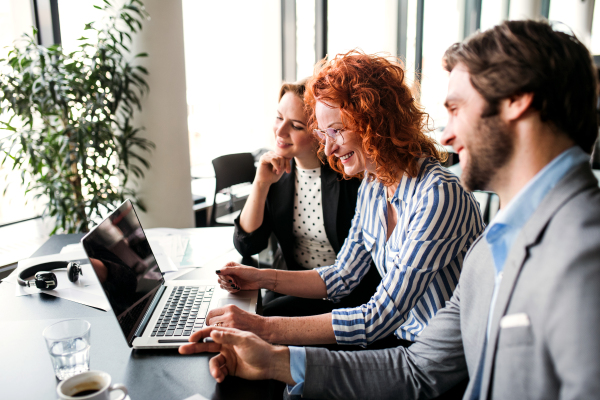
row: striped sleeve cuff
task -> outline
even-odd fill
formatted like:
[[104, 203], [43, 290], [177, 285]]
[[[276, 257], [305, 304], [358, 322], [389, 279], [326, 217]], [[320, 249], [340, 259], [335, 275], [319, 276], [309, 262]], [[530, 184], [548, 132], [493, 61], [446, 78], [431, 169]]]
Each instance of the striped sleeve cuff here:
[[337, 269], [335, 265], [326, 266], [315, 269], [323, 280], [326, 286], [327, 292], [327, 300], [334, 300], [332, 297], [332, 289], [335, 285], [335, 280], [338, 279]]
[[358, 345], [365, 348], [367, 344], [367, 338], [365, 328], [365, 317], [360, 307], [356, 308], [349, 308], [333, 310], [332, 313], [332, 324], [337, 343], [343, 345]]

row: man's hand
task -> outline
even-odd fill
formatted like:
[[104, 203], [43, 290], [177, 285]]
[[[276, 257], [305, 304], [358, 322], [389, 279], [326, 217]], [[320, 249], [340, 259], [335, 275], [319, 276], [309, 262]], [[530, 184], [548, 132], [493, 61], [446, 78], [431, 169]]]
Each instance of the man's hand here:
[[[227, 375], [235, 376], [251, 380], [276, 379], [291, 385], [296, 385], [291, 376], [289, 348], [282, 346], [274, 346], [267, 343], [254, 334], [230, 328], [216, 327], [209, 327], [193, 333], [189, 340], [194, 343], [183, 345], [179, 348], [179, 354], [191, 354], [203, 352], [220, 352], [217, 356], [210, 359], [209, 366], [210, 372], [217, 382], [222, 382]], [[215, 343], [202, 343], [203, 339], [210, 336]]]
[[222, 269], [215, 271], [219, 277], [218, 281], [221, 288], [231, 293], [235, 293], [241, 290], [254, 290], [262, 288], [271, 288], [272, 284], [269, 279], [266, 280], [262, 278], [272, 275], [275, 279], [276, 275], [272, 270], [261, 270], [253, 267], [249, 267], [233, 262], [228, 262]]
[[268, 332], [266, 328], [266, 318], [258, 315], [247, 312], [234, 305], [228, 305], [226, 306], [212, 310], [207, 314], [206, 321], [206, 326], [211, 325], [220, 324], [219, 326], [234, 328], [255, 333], [257, 335], [264, 340], [269, 341]]

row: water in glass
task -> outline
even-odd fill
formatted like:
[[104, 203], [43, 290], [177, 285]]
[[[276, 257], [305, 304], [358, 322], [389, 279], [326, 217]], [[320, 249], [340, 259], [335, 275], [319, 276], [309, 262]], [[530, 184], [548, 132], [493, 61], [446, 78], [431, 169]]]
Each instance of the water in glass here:
[[63, 341], [57, 341], [51, 345], [50, 352], [56, 376], [59, 380], [63, 380], [75, 375], [89, 370], [90, 358], [90, 343], [84, 338], [78, 338], [70, 339]]

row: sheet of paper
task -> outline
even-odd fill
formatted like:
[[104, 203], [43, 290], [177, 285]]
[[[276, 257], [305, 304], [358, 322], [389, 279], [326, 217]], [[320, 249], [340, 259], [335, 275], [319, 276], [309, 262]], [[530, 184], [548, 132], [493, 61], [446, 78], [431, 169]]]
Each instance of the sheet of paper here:
[[[110, 305], [102, 289], [90, 264], [81, 264], [82, 272], [77, 282], [73, 283], [68, 280], [66, 269], [59, 269], [51, 271], [57, 276], [58, 285], [56, 289], [43, 291], [34, 287], [21, 287], [16, 281], [16, 273], [12, 273], [4, 282], [14, 282], [16, 296], [22, 296], [40, 293], [44, 293], [104, 310], [106, 311], [111, 309]], [[18, 267], [15, 272], [20, 271], [20, 267]]]
[[167, 281], [175, 279], [188, 273], [195, 269], [196, 268], [190, 267], [184, 267], [186, 268], [181, 268], [177, 271], [168, 272], [163, 275], [164, 279]]
[[[59, 291], [62, 289], [76, 287], [74, 288], [83, 289], [90, 286], [99, 284], [96, 276], [90, 264], [81, 264], [82, 273], [79, 277], [78, 281], [74, 283], [69, 281], [66, 269], [56, 269], [51, 271], [57, 277], [57, 288], [51, 291], [43, 291], [34, 287], [25, 287], [18, 285], [16, 277], [18, 276], [12, 273], [9, 279], [16, 285], [16, 296], [26, 295], [44, 292], [47, 293]], [[16, 268], [20, 274], [21, 267]]]
[[217, 258], [229, 253], [235, 249], [233, 242], [233, 233], [231, 229], [226, 228], [224, 229], [211, 229], [211, 234], [209, 238], [203, 234], [191, 235], [189, 239], [190, 240], [184, 257], [181, 263], [181, 267], [191, 266], [196, 267], [202, 267]]
[[35, 257], [24, 259], [19, 261], [16, 269], [8, 276], [1, 281], [6, 282], [11, 282], [16, 283], [18, 274], [24, 269], [34, 265], [36, 265], [48, 262], [59, 261], [65, 261], [84, 260], [88, 261], [87, 256], [84, 258], [74, 258], [72, 253], [65, 253], [63, 254], [56, 254], [45, 256]]
[[78, 258], [74, 258], [71, 253], [62, 253], [60, 254], [56, 254], [44, 256], [37, 257], [33, 257], [29, 258], [19, 261], [18, 265], [17, 270], [21, 270], [25, 268], [43, 263], [55, 261], [66, 261], [83, 260], [87, 260], [87, 256]]
[[[78, 287], [65, 288], [58, 291], [50, 291], [48, 294], [92, 307], [100, 309], [108, 312], [111, 308], [110, 304], [107, 299], [100, 284], [97, 284], [85, 287], [85, 291]], [[50, 293], [55, 292], [57, 293]]]
[[184, 255], [189, 242], [189, 234], [186, 234], [176, 229], [164, 228], [152, 228], [144, 231], [152, 247], [152, 243], [159, 243], [165, 252], [173, 261], [178, 268]]
[[154, 239], [150, 239], [149, 243], [155, 258], [160, 268], [161, 272], [177, 271], [178, 268], [173, 260], [169, 255], [164, 249], [162, 245], [162, 241]]
[[71, 244], [63, 247], [61, 250], [60, 254], [68, 255], [72, 259], [88, 259], [87, 254], [86, 254], [82, 244], [80, 243], [74, 243], [76, 244]]

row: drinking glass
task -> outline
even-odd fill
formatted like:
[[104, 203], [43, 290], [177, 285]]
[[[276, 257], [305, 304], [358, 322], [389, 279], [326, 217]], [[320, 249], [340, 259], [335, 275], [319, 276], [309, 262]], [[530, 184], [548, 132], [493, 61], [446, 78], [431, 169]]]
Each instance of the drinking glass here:
[[68, 319], [53, 324], [45, 328], [43, 334], [52, 362], [56, 376], [61, 381], [70, 377], [89, 370], [90, 358], [90, 322], [80, 319]]

